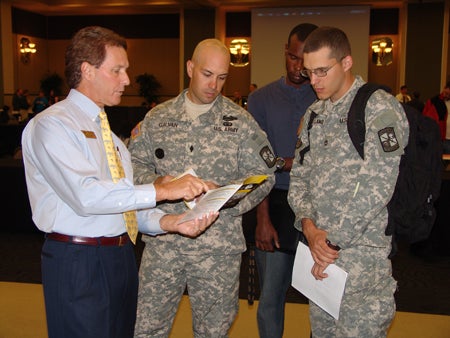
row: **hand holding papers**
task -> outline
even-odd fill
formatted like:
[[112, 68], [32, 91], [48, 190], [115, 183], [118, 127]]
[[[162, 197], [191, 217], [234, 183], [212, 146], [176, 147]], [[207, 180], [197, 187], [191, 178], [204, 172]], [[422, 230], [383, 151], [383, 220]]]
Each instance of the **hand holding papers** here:
[[[186, 214], [181, 220], [180, 222], [185, 222], [199, 217], [204, 214], [208, 213], [211, 211], [218, 211], [223, 208], [233, 207], [235, 205], [248, 194], [255, 189], [267, 179], [267, 175], [257, 175], [255, 176], [251, 176], [240, 183], [227, 185], [216, 189], [210, 190], [201, 197], [194, 201], [186, 201], [186, 205], [191, 209]], [[193, 171], [189, 171], [189, 173], [194, 176]], [[180, 178], [183, 174], [179, 176]]]
[[314, 262], [309, 248], [301, 242], [299, 242], [294, 263], [292, 281], [292, 286], [302, 293], [305, 296], [331, 315], [338, 320], [340, 306], [345, 287], [347, 272], [343, 270], [334, 264], [330, 264], [325, 271], [329, 276], [321, 281], [315, 279], [311, 272]]

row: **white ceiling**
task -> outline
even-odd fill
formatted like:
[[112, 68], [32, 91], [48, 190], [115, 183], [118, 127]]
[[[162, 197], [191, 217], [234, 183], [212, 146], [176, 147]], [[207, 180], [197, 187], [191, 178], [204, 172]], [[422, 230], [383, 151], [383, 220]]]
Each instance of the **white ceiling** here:
[[419, 2], [424, 0], [374, 0], [370, 1], [360, 0], [222, 0], [117, 0], [10, 0], [12, 6], [44, 15], [64, 15], [121, 14], [140, 14], [176, 12], [183, 8], [186, 9], [195, 9], [222, 8], [228, 11], [247, 11], [253, 8], [268, 7], [328, 6], [359, 5], [369, 5], [377, 8], [400, 7], [404, 3]]

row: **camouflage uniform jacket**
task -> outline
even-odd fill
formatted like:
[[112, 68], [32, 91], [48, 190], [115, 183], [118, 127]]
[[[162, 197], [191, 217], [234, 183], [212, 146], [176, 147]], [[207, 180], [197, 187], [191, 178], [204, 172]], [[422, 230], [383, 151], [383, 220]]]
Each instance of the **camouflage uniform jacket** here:
[[[218, 219], [207, 231], [196, 239], [189, 238], [174, 234], [168, 234], [152, 238], [145, 236], [145, 241], [154, 240], [170, 242], [185, 254], [217, 254], [242, 252], [246, 248], [242, 228], [240, 215], [256, 206], [268, 194], [274, 183], [275, 162], [271, 146], [265, 134], [247, 111], [221, 95], [217, 98], [210, 110], [192, 121], [186, 115], [184, 108], [186, 89], [180, 95], [153, 108], [133, 131], [130, 146], [134, 171], [135, 182], [153, 182], [159, 175], [170, 175], [177, 176], [191, 167], [201, 179], [212, 181], [219, 185], [226, 185], [253, 175], [269, 174], [268, 180], [242, 200], [233, 208], [222, 210]], [[183, 201], [163, 203], [158, 207], [168, 213], [181, 213], [187, 210]]]
[[[385, 228], [387, 224], [387, 205], [392, 195], [398, 175], [400, 157], [407, 142], [409, 131], [407, 119], [401, 106], [395, 97], [382, 90], [376, 91], [370, 98], [366, 107], [366, 141], [364, 145], [365, 160], [360, 158], [350, 139], [347, 128], [347, 114], [358, 89], [365, 83], [358, 75], [352, 86], [346, 94], [335, 103], [329, 100], [320, 100], [311, 105], [305, 114], [303, 126], [297, 145], [297, 152], [292, 171], [288, 198], [291, 206], [296, 215], [295, 227], [301, 230], [301, 218], [311, 218], [318, 228], [327, 231], [329, 240], [342, 248], [339, 259], [335, 262], [346, 270], [359, 274], [366, 268], [374, 267], [372, 263], [378, 267], [379, 262], [387, 258], [391, 247], [391, 238], [385, 235]], [[305, 154], [303, 165], [299, 163], [299, 151], [310, 144], [310, 151]], [[318, 114], [315, 119], [308, 137], [307, 126], [312, 111]], [[382, 270], [389, 274], [390, 262], [383, 262]], [[385, 135], [389, 136], [388, 142], [384, 142]]]

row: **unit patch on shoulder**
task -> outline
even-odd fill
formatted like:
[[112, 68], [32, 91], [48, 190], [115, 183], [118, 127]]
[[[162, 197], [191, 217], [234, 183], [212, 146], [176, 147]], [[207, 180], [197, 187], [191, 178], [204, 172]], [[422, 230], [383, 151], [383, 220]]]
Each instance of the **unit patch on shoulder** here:
[[142, 122], [140, 122], [132, 129], [131, 134], [131, 138], [133, 139], [140, 135], [141, 131], [140, 132], [140, 127]]
[[274, 154], [268, 146], [264, 146], [260, 151], [259, 153], [261, 157], [269, 168], [275, 167], [276, 161]]
[[387, 127], [378, 131], [378, 135], [382, 148], [384, 152], [392, 152], [396, 150], [400, 147], [393, 127]]

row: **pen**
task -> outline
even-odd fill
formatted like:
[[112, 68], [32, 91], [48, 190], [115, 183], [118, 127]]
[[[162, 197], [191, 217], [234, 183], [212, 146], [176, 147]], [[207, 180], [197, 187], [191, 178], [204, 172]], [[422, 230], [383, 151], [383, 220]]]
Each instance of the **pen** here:
[[359, 189], [360, 182], [357, 182], [356, 186], [354, 191], [353, 198], [355, 197]]
[[342, 249], [337, 245], [332, 244], [327, 238], [326, 243], [328, 246], [330, 248], [334, 250], [340, 251], [338, 250]]

